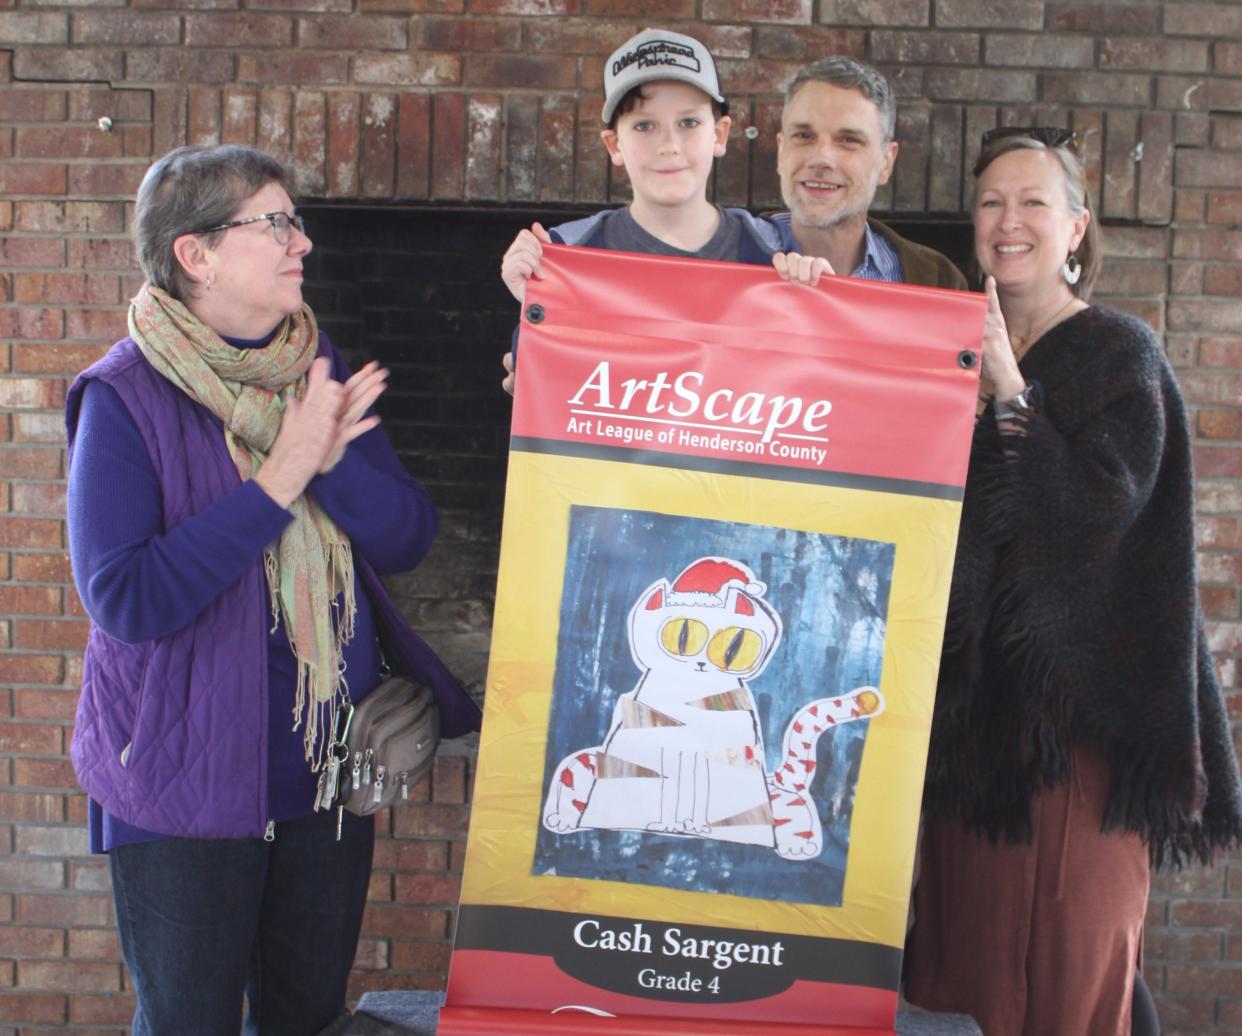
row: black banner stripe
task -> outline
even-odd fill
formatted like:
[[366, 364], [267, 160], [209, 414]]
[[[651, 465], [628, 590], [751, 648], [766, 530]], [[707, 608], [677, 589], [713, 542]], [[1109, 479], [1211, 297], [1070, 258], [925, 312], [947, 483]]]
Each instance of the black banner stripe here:
[[937, 483], [831, 471], [822, 471], [749, 461], [732, 461], [658, 451], [521, 436], [511, 436], [511, 451], [630, 463], [711, 473], [906, 495], [958, 501], [963, 499], [963, 487]]
[[732, 1002], [756, 1000], [776, 995], [800, 980], [858, 986], [895, 992], [899, 985], [902, 950], [872, 943], [641, 919], [515, 907], [461, 904], [458, 915], [454, 949], [527, 954], [551, 958], [564, 973], [596, 987], [639, 997], [686, 1002]]

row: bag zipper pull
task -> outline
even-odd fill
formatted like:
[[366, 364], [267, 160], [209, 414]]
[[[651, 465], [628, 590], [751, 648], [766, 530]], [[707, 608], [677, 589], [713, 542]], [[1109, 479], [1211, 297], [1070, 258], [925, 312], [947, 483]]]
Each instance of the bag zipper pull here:
[[275, 841], [275, 827], [276, 823], [273, 819], [269, 819], [266, 823], [265, 830], [263, 836], [263, 841], [270, 843]]
[[374, 785], [373, 798], [373, 802], [380, 803], [382, 799], [384, 781], [385, 777], [385, 766], [381, 763], [377, 768]]
[[408, 800], [409, 794], [409, 790], [407, 782], [408, 771], [402, 771], [399, 776], [399, 778], [401, 789], [401, 797], [403, 801]]
[[365, 753], [362, 780], [364, 784], [370, 784], [372, 780], [372, 776], [371, 763], [373, 752], [372, 748], [368, 747]]
[[361, 750], [357, 750], [354, 755], [351, 773], [351, 784], [354, 791], [360, 789], [361, 778], [360, 778], [363, 754]]

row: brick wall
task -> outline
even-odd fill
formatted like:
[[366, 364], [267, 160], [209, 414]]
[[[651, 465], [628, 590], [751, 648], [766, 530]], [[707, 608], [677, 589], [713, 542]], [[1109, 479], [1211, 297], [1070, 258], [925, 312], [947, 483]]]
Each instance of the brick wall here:
[[[964, 167], [982, 130], [996, 123], [1065, 123], [1085, 132], [1094, 185], [1105, 218], [1108, 258], [1102, 294], [1163, 332], [1195, 417], [1204, 605], [1233, 715], [1242, 722], [1242, 235], [1242, 4], [1086, 0], [119, 0], [0, 0], [0, 658], [0, 1032], [117, 1032], [132, 1010], [112, 922], [106, 866], [85, 852], [84, 805], [66, 758], [86, 625], [64, 559], [62, 399], [69, 379], [124, 331], [124, 301], [138, 285], [125, 235], [133, 190], [150, 159], [183, 142], [255, 142], [294, 164], [305, 201], [477, 210], [471, 221], [492, 227], [491, 243], [472, 258], [486, 279], [495, 276], [498, 204], [516, 211], [597, 204], [625, 196], [596, 139], [602, 61], [613, 46], [654, 18], [709, 41], [734, 105], [735, 131], [715, 182], [719, 200], [761, 207], [779, 204], [773, 160], [779, 84], [802, 62], [834, 50], [863, 56], [889, 71], [900, 94], [902, 155], [881, 207], [910, 218], [957, 213], [970, 202]], [[464, 317], [465, 351], [489, 372], [439, 376], [437, 328], [383, 328], [383, 353], [408, 368], [394, 389], [425, 416], [392, 425], [411, 462], [446, 504], [446, 535], [424, 572], [400, 583], [404, 606], [477, 687], [483, 672], [495, 534], [495, 484], [503, 441], [463, 420], [463, 398], [484, 400], [504, 322], [478, 318], [460, 275], [471, 264], [440, 243], [410, 278]], [[385, 819], [353, 989], [440, 985], [467, 819], [468, 755], [443, 758], [419, 803]], [[1242, 1032], [1242, 857], [1155, 883], [1145, 964], [1170, 1033]], [[364, 291], [333, 314], [342, 335], [374, 318]], [[334, 268], [326, 261], [315, 304], [329, 306]], [[421, 449], [434, 439], [456, 462]]]

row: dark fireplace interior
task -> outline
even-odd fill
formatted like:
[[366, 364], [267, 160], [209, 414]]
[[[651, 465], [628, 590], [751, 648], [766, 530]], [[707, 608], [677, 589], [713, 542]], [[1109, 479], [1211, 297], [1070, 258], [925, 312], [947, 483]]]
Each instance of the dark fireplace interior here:
[[[441, 513], [441, 529], [435, 547], [417, 571], [388, 580], [409, 618], [475, 694], [483, 691], [497, 569], [511, 405], [501, 387], [501, 357], [508, 346], [519, 308], [499, 278], [500, 258], [517, 231], [537, 219], [547, 227], [581, 214], [581, 210], [322, 206], [303, 209], [315, 248], [306, 260], [305, 296], [327, 332], [355, 369], [372, 357], [390, 369], [389, 388], [377, 405], [386, 430], [408, 471], [426, 485]], [[941, 250], [965, 270], [971, 247], [970, 225], [964, 222], [895, 220], [890, 223], [903, 235]]]

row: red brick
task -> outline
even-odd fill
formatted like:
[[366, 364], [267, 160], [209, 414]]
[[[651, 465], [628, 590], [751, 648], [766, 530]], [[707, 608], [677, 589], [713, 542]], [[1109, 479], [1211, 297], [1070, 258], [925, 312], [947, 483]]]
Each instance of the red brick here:
[[212, 146], [221, 143], [221, 91], [210, 88], [191, 88], [187, 95], [187, 139], [192, 144]]
[[223, 111], [221, 133], [221, 143], [252, 144], [256, 142], [258, 94], [253, 90], [229, 89], [223, 92]]
[[1168, 990], [1173, 993], [1207, 993], [1237, 996], [1242, 995], [1242, 968], [1225, 966], [1213, 966], [1202, 963], [1191, 965], [1168, 964], [1167, 969]]
[[285, 16], [248, 13], [215, 13], [207, 15], [188, 15], [185, 20], [187, 47], [211, 47], [215, 46], [269, 48], [289, 47], [293, 40], [293, 19]]
[[1202, 341], [1201, 348], [1201, 362], [1204, 367], [1227, 367], [1242, 368], [1242, 339], [1223, 339], [1209, 338]]
[[109, 926], [113, 922], [110, 896], [98, 896], [55, 894], [21, 895], [16, 898], [15, 918], [22, 923], [37, 924], [54, 924], [78, 926]]
[[[43, 447], [12, 447], [0, 448], [0, 477], [48, 479], [61, 477], [62, 473], [62, 450]], [[58, 545], [61, 536], [50, 527], [60, 523], [31, 519], [16, 519], [0, 519], [5, 525], [0, 526], [0, 545], [44, 547]], [[17, 542], [5, 542], [11, 538]]]
[[95, 341], [114, 341], [124, 337], [127, 331], [127, 316], [125, 310], [115, 309], [94, 309], [90, 310], [68, 310], [65, 315], [66, 320], [65, 337], [72, 339], [87, 339]]
[[58, 255], [56, 259], [29, 263], [20, 265], [63, 266], [70, 268], [105, 269], [112, 270], [131, 270], [134, 266], [133, 249], [128, 239], [72, 239], [69, 243], [67, 263], [62, 255]]
[[396, 878], [396, 897], [399, 902], [409, 905], [440, 905], [455, 906], [460, 896], [460, 878], [448, 875], [401, 875]]
[[504, 196], [511, 202], [533, 200], [537, 195], [539, 183], [538, 171], [539, 159], [539, 97], [532, 95], [516, 95], [508, 99], [504, 130], [506, 141], [505, 183]]
[[13, 56], [13, 72], [19, 79], [31, 81], [119, 81], [124, 78], [122, 53], [113, 48], [44, 47], [18, 49]]
[[446, 937], [451, 913], [442, 909], [422, 909], [408, 906], [390, 905], [379, 905], [367, 907], [363, 920], [362, 931], [370, 936], [394, 936], [402, 938], [441, 938]]
[[1242, 439], [1242, 410], [1227, 411], [1223, 410], [1200, 410], [1197, 417], [1198, 434], [1204, 438], [1226, 440]]
[[13, 280], [14, 301], [27, 304], [36, 303], [55, 304], [116, 304], [120, 302], [119, 281], [117, 277], [97, 274], [89, 275], [79, 273], [17, 273]]
[[929, 0], [821, 0], [819, 22], [830, 25], [883, 26], [887, 25], [904, 26], [925, 26], [930, 24]]
[[81, 85], [72, 87], [68, 91], [69, 120], [93, 122], [106, 115], [116, 123], [137, 122], [149, 122], [152, 115], [152, 100], [149, 92], [133, 90]]
[[318, 86], [344, 83], [348, 81], [348, 57], [336, 55], [275, 51], [277, 52], [239, 53], [236, 78], [240, 82], [253, 82], [265, 85], [275, 82]]
[[703, 0], [701, 17], [708, 21], [750, 21], [808, 25], [812, 22], [813, 4], [810, 0]]
[[359, 0], [359, 11], [365, 13], [461, 13], [464, 9], [465, 4], [464, 0]]
[[408, 45], [407, 19], [391, 17], [373, 17], [361, 18], [353, 16], [340, 18], [299, 18], [298, 23], [298, 47], [361, 50], [406, 50]]
[[[110, 163], [106, 165], [71, 165], [68, 171], [68, 190], [71, 194], [80, 195], [84, 198], [116, 198], [133, 199], [149, 163], [133, 163], [127, 160], [127, 163]], [[75, 245], [82, 245], [80, 241], [70, 241], [70, 256]], [[117, 243], [128, 248], [128, 242]]]
[[366, 898], [367, 902], [387, 903], [393, 901], [393, 875], [385, 873], [372, 873], [369, 883]]
[[1208, 43], [1204, 41], [1176, 40], [1155, 38], [1132, 38], [1117, 37], [1101, 39], [1099, 64], [1102, 69], [1151, 70], [1161, 72], [1199, 72], [1208, 70]]
[[448, 863], [448, 843], [443, 841], [423, 841], [391, 838], [389, 839], [377, 839], [375, 846], [374, 867], [378, 870], [407, 871], [430, 870], [443, 870]]
[[157, 130], [152, 142], [152, 158], [157, 154], [163, 154], [185, 143], [187, 138], [188, 110], [188, 92], [183, 89], [168, 88], [154, 92], [155, 100], [153, 122]]
[[120, 202], [43, 201], [22, 201], [15, 204], [15, 229], [26, 232], [79, 233], [85, 232], [106, 233], [117, 233], [123, 230], [123, 210]]
[[7, 652], [0, 656], [0, 681], [9, 684], [23, 684], [54, 685], [62, 683], [64, 673], [64, 665], [63, 658], [51, 655], [21, 654]]
[[42, 409], [59, 408], [63, 406], [65, 391], [65, 383], [62, 379], [38, 378], [6, 377], [0, 379], [0, 406], [9, 409]]
[[66, 14], [51, 12], [0, 12], [0, 45], [52, 44], [69, 42], [68, 21]]
[[326, 122], [327, 114], [326, 98], [322, 92], [299, 91], [295, 93], [293, 119], [293, 164], [298, 192], [303, 194], [322, 195], [326, 187], [326, 145], [327, 135]]
[[353, 0], [248, 0], [247, 7], [257, 10], [263, 10], [297, 12], [336, 13], [347, 12], [352, 9]]
[[395, 813], [393, 820], [394, 833], [400, 835], [417, 835], [423, 837], [440, 837], [454, 839], [465, 838], [470, 812], [466, 807], [450, 807], [434, 805], [416, 805], [412, 804]]
[[94, 346], [70, 345], [65, 346], [48, 344], [30, 345], [17, 343], [13, 347], [13, 370], [22, 373], [48, 373], [71, 374], [77, 373], [101, 357], [107, 350], [108, 344]]
[[72, 577], [67, 556], [63, 554], [35, 554], [23, 553], [14, 556], [12, 578], [24, 582], [56, 582], [65, 583], [70, 581]]
[[976, 33], [874, 30], [871, 34], [871, 57], [872, 61], [905, 64], [934, 64], [971, 65], [979, 63], [980, 38]]
[[1223, 3], [1169, 3], [1165, 5], [1163, 27], [1166, 34], [1177, 35], [1205, 36], [1214, 38], [1242, 36], [1242, 11], [1237, 6]]
[[1094, 64], [1094, 43], [1090, 38], [1078, 36], [1060, 36], [1040, 34], [1007, 34], [989, 34], [985, 40], [985, 62], [989, 65], [1044, 68], [1091, 68]]
[[169, 14], [142, 14], [118, 11], [93, 11], [73, 15], [73, 37], [75, 43], [120, 45], [129, 46], [176, 44], [180, 42], [181, 20], [178, 16]]
[[[45, 412], [15, 414], [11, 416], [12, 428], [12, 439], [14, 443], [62, 444], [67, 440], [62, 414]], [[64, 491], [50, 488], [44, 489], [27, 484], [20, 495], [14, 490], [11, 510], [29, 513], [49, 511], [59, 514], [64, 514]]]
[[1044, 77], [1042, 98], [1046, 101], [1070, 104], [1094, 104], [1114, 106], [1148, 106], [1151, 102], [1151, 77], [1147, 75], [1112, 72], [1047, 73]]
[[465, 157], [465, 97], [461, 94], [439, 93], [433, 96], [431, 194], [432, 198], [462, 198], [464, 191]]
[[5, 993], [3, 1010], [6, 1021], [35, 1024], [62, 1024], [67, 1020], [66, 997], [62, 995], [21, 993], [9, 991]]
[[0, 120], [7, 122], [30, 122], [59, 121], [65, 119], [66, 105], [66, 95], [64, 91], [44, 88], [26, 89], [6, 88], [0, 95]]
[[560, 90], [571, 90], [576, 86], [577, 72], [574, 64], [554, 55], [548, 56], [528, 54], [467, 54], [461, 80], [465, 86], [506, 89], [525, 88], [555, 91]]
[[[0, 858], [0, 886], [10, 889], [37, 889], [50, 890], [63, 888], [65, 883], [65, 864], [61, 861], [30, 860], [7, 858]], [[35, 983], [21, 983], [31, 988], [39, 988]]]
[[389, 943], [385, 940], [374, 940], [364, 939], [359, 941], [354, 958], [354, 968], [359, 970], [370, 971], [386, 970], [389, 966], [390, 956], [388, 950]]
[[78, 698], [78, 690], [54, 690], [47, 687], [41, 687], [36, 689], [24, 688], [14, 688], [14, 718], [26, 720], [56, 720], [71, 724], [74, 719]]
[[18, 620], [14, 625], [14, 642], [16, 647], [38, 650], [61, 650], [82, 651], [85, 646], [89, 625], [86, 621], [66, 619], [64, 620]]
[[1033, 102], [1037, 97], [1036, 77], [1034, 73], [991, 69], [953, 69], [937, 68], [929, 71], [927, 77], [927, 95], [934, 99], [973, 101], [979, 97], [986, 97], [998, 103], [1010, 103]]
[[1091, 34], [1113, 33], [1131, 35], [1158, 35], [1161, 27], [1161, 5], [1154, 3], [1135, 3], [1119, 4], [1105, 0], [1101, 2], [1069, 0], [1069, 2], [1050, 2], [1047, 6], [1047, 29], [1057, 31]]
[[21, 237], [0, 237], [0, 265], [7, 267], [61, 267], [64, 262], [65, 250], [63, 242], [57, 239]]
[[1242, 188], [1242, 165], [1234, 154], [1222, 153], [1197, 153], [1191, 150], [1183, 150], [1178, 153], [1175, 168], [1176, 182], [1179, 187], [1203, 187]]
[[1218, 74], [1227, 75], [1237, 75], [1242, 74], [1242, 45], [1235, 42], [1218, 41], [1214, 44], [1213, 53], [1213, 68]]
[[283, 89], [264, 89], [259, 96], [258, 121], [258, 138], [263, 149], [287, 167], [292, 159], [291, 125], [293, 110], [293, 93]]
[[936, 0], [936, 20], [939, 27], [984, 27], [1038, 29], [1043, 27], [1043, 0], [1010, 0], [1002, 5], [989, 0]]
[[1242, 242], [1235, 230], [1215, 228], [1209, 229], [1188, 228], [1174, 230], [1173, 255], [1179, 258], [1222, 261], [1242, 261]]
[[13, 585], [0, 585], [0, 612], [12, 615], [61, 615], [61, 592], [59, 588], [53, 587]]
[[27, 926], [0, 926], [0, 955], [17, 958], [48, 958], [63, 957], [65, 953], [65, 934], [64, 929]]
[[[96, 893], [109, 892], [111, 888], [109, 866], [105, 861], [86, 863], [70, 861], [70, 887], [79, 892], [88, 893]], [[87, 798], [84, 793], [67, 798], [67, 822], [85, 828], [87, 813]], [[100, 860], [100, 857], [91, 857], [92, 860]]]
[[131, 994], [91, 996], [78, 994], [70, 998], [70, 1021], [76, 1025], [91, 1024], [100, 1025], [127, 1026], [133, 1020], [136, 998]]
[[[0, 814], [8, 820], [22, 822], [62, 822], [64, 818], [64, 799], [61, 795], [32, 792], [24, 789], [19, 791], [0, 792]], [[55, 730], [55, 728], [39, 726], [27, 728], [39, 731]], [[37, 762], [51, 762], [51, 760], [33, 760]]]
[[332, 197], [354, 197], [358, 194], [359, 159], [360, 97], [355, 93], [331, 93], [328, 98], [328, 146], [327, 150], [328, 194]]
[[467, 109], [467, 140], [465, 197], [469, 199], [495, 199], [500, 197], [500, 157], [502, 152], [503, 100], [499, 95], [474, 95], [469, 98]]
[[[517, 51], [522, 49], [522, 23], [518, 21], [470, 17], [462, 18], [420, 19], [417, 28], [416, 50], [449, 53], [492, 51]], [[550, 39], [557, 38], [560, 23], [542, 24], [533, 22], [530, 27], [534, 32]]]
[[581, 13], [581, 0], [471, 0], [471, 14], [486, 15], [515, 15], [520, 16], [575, 15]]
[[393, 945], [392, 969], [399, 972], [440, 972], [447, 969], [452, 949], [448, 943], [432, 943], [397, 941]]
[[[442, 992], [445, 985], [445, 977], [441, 975], [410, 976], [388, 971], [383, 972], [357, 972], [352, 975], [347, 985], [347, 998], [351, 1000], [358, 999], [370, 991], [422, 989]], [[1170, 1036], [1179, 1036], [1179, 1034], [1170, 1034]]]
[[121, 990], [121, 970], [118, 964], [106, 963], [31, 961], [18, 961], [18, 981], [22, 988], [77, 992], [112, 992]]
[[167, 48], [152, 48], [127, 52], [125, 80], [143, 83], [192, 83], [197, 85], [231, 82], [234, 78], [234, 55], [230, 52], [211, 50], [191, 50]]
[[398, 117], [397, 95], [389, 93], [369, 93], [364, 99], [362, 111], [362, 138], [360, 161], [360, 194], [365, 197], [390, 198], [393, 193], [396, 157], [396, 137]]
[[73, 126], [46, 127], [18, 126], [15, 132], [15, 147], [18, 155], [42, 159], [57, 157], [82, 158], [115, 158], [121, 156], [121, 139], [118, 134], [104, 132], [97, 127]]
[[8, 337], [30, 339], [57, 339], [63, 336], [64, 319], [62, 311], [57, 309], [26, 307], [0, 309], [0, 335]]
[[[121, 953], [118, 933], [114, 931], [95, 929], [71, 929], [68, 933], [68, 955], [73, 959], [117, 961], [121, 959]], [[132, 1004], [129, 1009], [129, 1015], [125, 1020], [132, 1016]], [[74, 998], [80, 1002], [85, 998]]]

